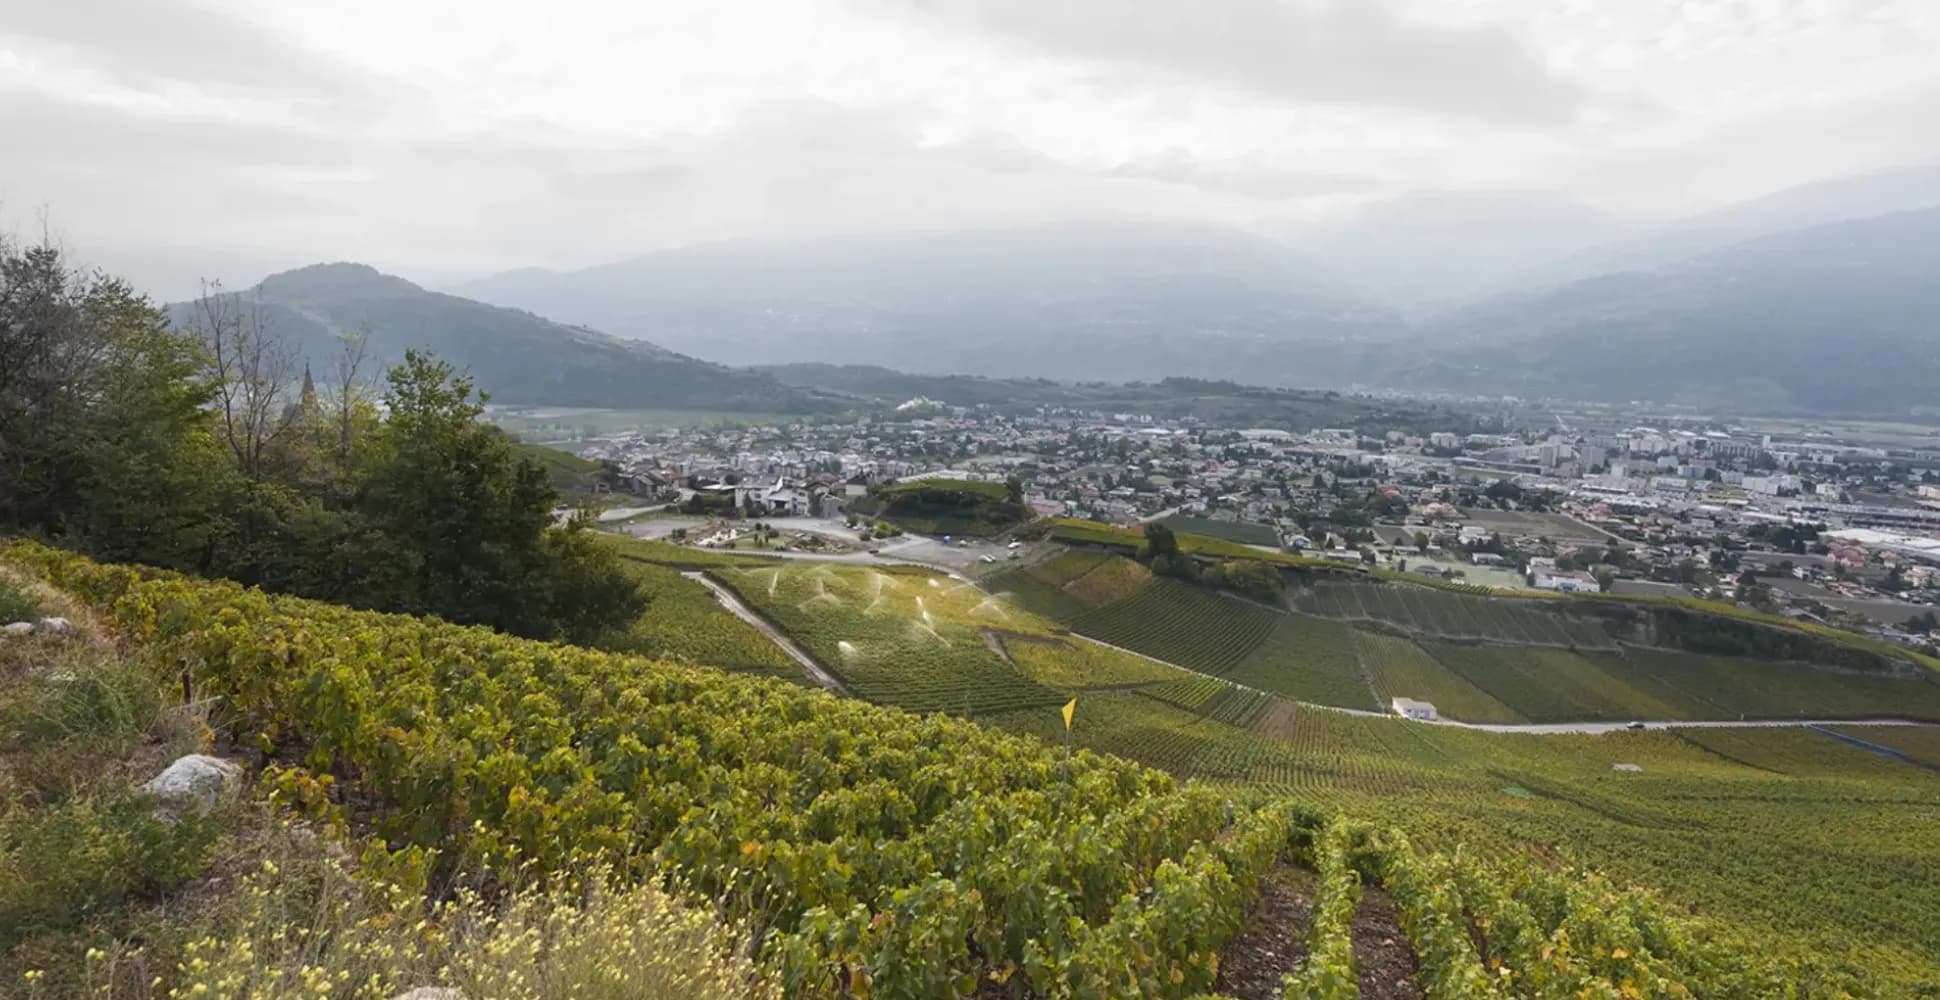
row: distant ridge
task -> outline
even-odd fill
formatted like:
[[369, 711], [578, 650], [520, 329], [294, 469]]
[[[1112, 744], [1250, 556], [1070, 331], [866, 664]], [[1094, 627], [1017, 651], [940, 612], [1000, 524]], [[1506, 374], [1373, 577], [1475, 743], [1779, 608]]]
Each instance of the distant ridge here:
[[[640, 340], [623, 340], [586, 328], [557, 323], [531, 313], [426, 290], [406, 280], [358, 263], [338, 262], [310, 266], [269, 276], [240, 296], [261, 302], [272, 330], [290, 339], [318, 373], [328, 372], [345, 332], [369, 331], [373, 377], [410, 348], [431, 351], [469, 372], [497, 403], [595, 407], [689, 409], [759, 412], [801, 412], [840, 408], [840, 401], [826, 394], [783, 385], [770, 376], [701, 361]], [[177, 325], [194, 326], [194, 303], [175, 303], [168, 308]]]

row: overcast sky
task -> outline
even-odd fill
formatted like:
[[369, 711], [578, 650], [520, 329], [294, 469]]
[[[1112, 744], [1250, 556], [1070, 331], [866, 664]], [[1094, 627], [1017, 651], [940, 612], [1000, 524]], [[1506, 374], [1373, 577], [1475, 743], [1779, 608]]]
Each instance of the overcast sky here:
[[1625, 218], [1662, 219], [1808, 181], [1940, 156], [1940, 4], [1930, 0], [786, 0], [0, 0], [0, 221], [34, 233], [43, 208], [68, 246], [169, 298], [186, 294], [199, 274], [246, 286], [268, 270], [324, 259], [363, 259], [424, 280], [525, 265], [575, 267], [691, 241], [1112, 217], [1193, 218], [1272, 231], [1344, 216], [1371, 201], [1419, 191], [1524, 191], [1565, 196]]

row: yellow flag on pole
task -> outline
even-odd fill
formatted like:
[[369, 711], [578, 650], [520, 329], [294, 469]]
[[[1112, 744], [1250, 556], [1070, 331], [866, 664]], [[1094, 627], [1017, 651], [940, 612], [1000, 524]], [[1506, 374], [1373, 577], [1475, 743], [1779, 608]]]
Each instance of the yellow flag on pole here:
[[1062, 707], [1062, 714], [1065, 727], [1069, 730], [1071, 726], [1076, 703], [1075, 697]]

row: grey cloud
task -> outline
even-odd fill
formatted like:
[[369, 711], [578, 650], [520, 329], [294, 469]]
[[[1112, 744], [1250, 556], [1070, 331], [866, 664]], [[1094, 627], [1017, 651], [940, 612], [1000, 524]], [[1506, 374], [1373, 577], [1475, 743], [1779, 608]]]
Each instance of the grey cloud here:
[[1545, 126], [1567, 121], [1598, 98], [1578, 83], [1552, 73], [1533, 52], [1500, 27], [1431, 25], [1399, 19], [1374, 0], [1209, 0], [1201, 3], [1150, 0], [856, 0], [867, 8], [888, 10], [946, 26], [971, 28], [1042, 53], [1092, 62], [1132, 77], [1146, 72], [1189, 77], [1279, 101], [1391, 107]]
[[249, 91], [274, 91], [285, 95], [337, 100], [365, 89], [362, 81], [335, 62], [234, 15], [186, 0], [0, 0], [0, 34], [22, 35], [73, 52], [98, 71], [138, 88], [167, 79]]
[[[722, 239], [818, 236], [897, 229], [969, 227], [1117, 217], [1243, 218], [1236, 202], [1189, 183], [1185, 160], [1171, 161], [1148, 176], [1113, 176], [1052, 160], [1000, 135], [977, 135], [943, 145], [923, 142], [921, 109], [898, 105], [870, 109], [816, 101], [784, 101], [758, 106], [722, 132], [663, 136], [650, 142], [616, 145], [526, 122], [470, 134], [418, 135], [324, 131], [304, 125], [154, 115], [30, 92], [0, 96], [0, 134], [35, 136], [33, 145], [13, 152], [0, 179], [0, 200], [14, 217], [43, 203], [82, 256], [130, 266], [129, 277], [161, 297], [181, 297], [207, 276], [241, 287], [294, 257], [408, 262], [420, 268], [592, 265], [658, 247]], [[189, 246], [228, 248], [243, 253], [192, 253]], [[103, 236], [121, 241], [97, 255]], [[264, 267], [237, 269], [255, 254]]]
[[1107, 171], [1112, 176], [1183, 185], [1212, 192], [1269, 200], [1280, 200], [1377, 191], [1383, 186], [1381, 180], [1371, 175], [1281, 167], [1253, 158], [1210, 160], [1192, 156], [1182, 150], [1174, 150], [1161, 157], [1122, 164]]

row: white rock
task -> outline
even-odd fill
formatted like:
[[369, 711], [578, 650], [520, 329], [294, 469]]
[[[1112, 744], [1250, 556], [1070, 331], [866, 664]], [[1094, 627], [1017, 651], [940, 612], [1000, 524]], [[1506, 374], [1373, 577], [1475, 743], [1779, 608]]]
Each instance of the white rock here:
[[143, 787], [143, 791], [155, 795], [165, 809], [177, 809], [190, 805], [198, 805], [205, 808], [213, 806], [223, 793], [240, 782], [242, 769], [228, 760], [194, 753], [177, 759]]
[[22, 621], [8, 624], [0, 628], [0, 632], [9, 635], [24, 635], [32, 633], [35, 629], [35, 625], [31, 622]]
[[64, 617], [44, 617], [39, 620], [38, 627], [39, 631], [55, 635], [68, 635], [72, 630], [72, 623]]
[[392, 998], [392, 1000], [464, 1000], [464, 994], [458, 988], [440, 987], [418, 987]]

